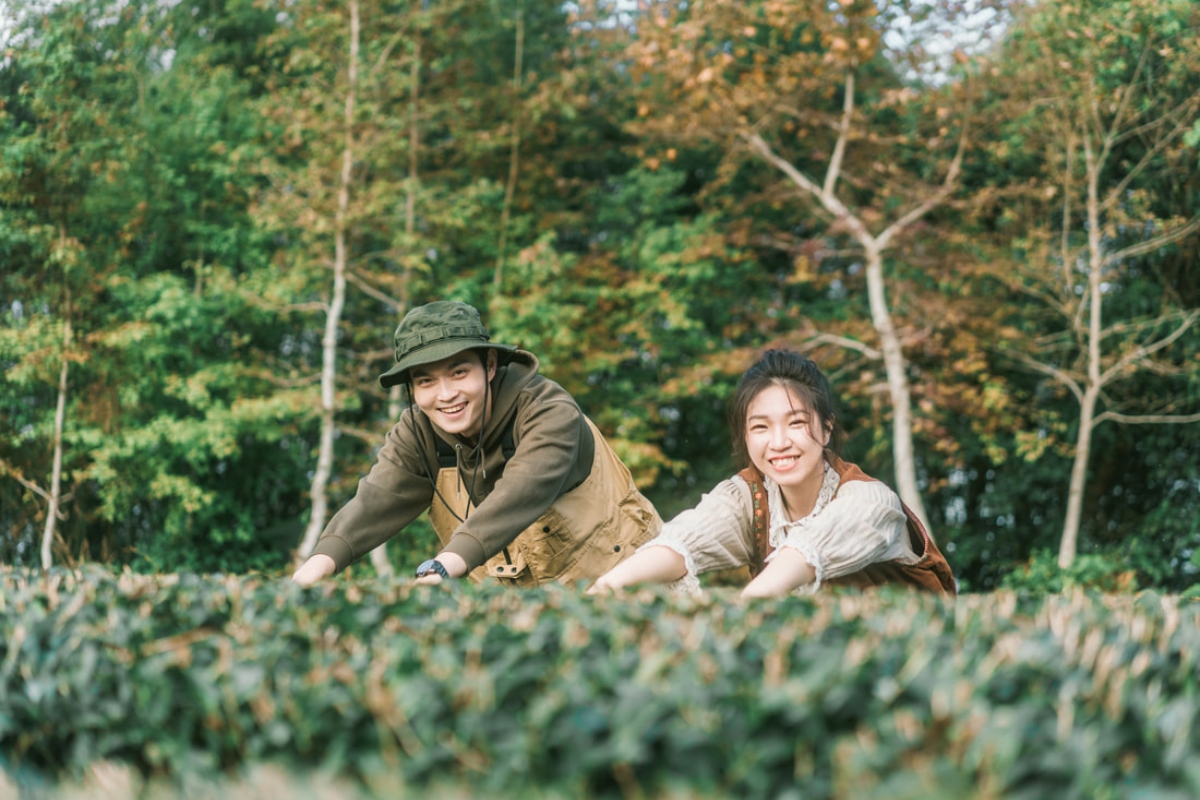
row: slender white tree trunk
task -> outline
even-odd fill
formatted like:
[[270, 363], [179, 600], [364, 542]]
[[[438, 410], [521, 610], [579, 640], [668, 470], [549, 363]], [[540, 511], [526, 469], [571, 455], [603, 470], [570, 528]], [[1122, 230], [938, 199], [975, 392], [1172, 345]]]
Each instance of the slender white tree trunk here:
[[1086, 392], [1082, 402], [1076, 446], [1070, 479], [1067, 510], [1060, 545], [1058, 564], [1062, 569], [1070, 568], [1077, 551], [1078, 530], [1080, 526], [1084, 493], [1098, 390]]
[[335, 431], [337, 356], [337, 336], [345, 300], [347, 253], [347, 221], [354, 155], [353, 122], [356, 94], [359, 41], [359, 9], [357, 0], [349, 0], [350, 34], [348, 80], [344, 108], [344, 144], [335, 218], [335, 249], [333, 291], [327, 314], [322, 344], [321, 406], [322, 410], [319, 455], [311, 486], [311, 516], [299, 550], [299, 559], [306, 559], [311, 553], [324, 527], [328, 509], [328, 482], [332, 472]]
[[819, 185], [774, 151], [756, 131], [741, 134], [751, 150], [779, 169], [802, 191], [821, 204], [833, 219], [846, 226], [850, 234], [864, 250], [869, 302], [873, 325], [879, 336], [893, 412], [893, 453], [898, 495], [929, 530], [928, 517], [918, 488], [912, 430], [913, 422], [911, 395], [902, 345], [888, 307], [882, 257], [899, 235], [949, 198], [957, 186], [967, 139], [967, 130], [964, 124], [957, 151], [941, 186], [923, 201], [903, 214], [878, 234], [872, 234], [863, 220], [849, 209], [838, 197], [836, 192], [843, 160], [851, 132], [855, 98], [855, 77], [852, 68], [846, 71], [843, 109], [838, 138], [832, 151], [823, 184]]
[[[420, 41], [416, 41], [413, 58], [410, 68], [409, 156], [405, 206], [405, 232], [409, 248], [414, 247], [416, 198], [419, 176], [419, 116], [421, 49]], [[407, 253], [404, 261], [397, 312], [398, 322], [402, 320], [408, 309], [409, 289], [412, 273], [412, 253]], [[402, 394], [400, 385], [395, 385], [389, 390], [389, 421], [396, 422], [402, 412]]]
[[63, 325], [62, 357], [55, 419], [53, 461], [47, 516], [41, 544], [41, 562], [43, 570], [49, 570], [52, 565], [52, 544], [54, 537], [61, 495], [61, 480], [63, 453], [63, 434], [65, 419], [65, 409], [68, 378], [68, 367], [67, 352], [70, 345], [71, 333], [71, 302], [69, 288], [66, 299], [66, 310]]
[[516, 38], [514, 58], [514, 69], [512, 85], [513, 92], [512, 135], [510, 145], [510, 160], [500, 224], [500, 237], [493, 284], [493, 300], [500, 299], [503, 287], [503, 269], [507, 245], [508, 226], [514, 194], [519, 172], [519, 158], [521, 139], [521, 118], [520, 97], [523, 50], [524, 27], [523, 8], [518, 7], [516, 14]]
[[1100, 167], [1093, 149], [1085, 135], [1084, 144], [1088, 182], [1087, 192], [1088, 240], [1088, 281], [1087, 376], [1080, 401], [1080, 421], [1068, 497], [1068, 504], [1060, 546], [1058, 564], [1063, 570], [1070, 567], [1076, 554], [1096, 406], [1103, 383], [1101, 372], [1102, 310], [1103, 297], [1101, 287], [1105, 263], [1100, 215], [1099, 180]]
[[893, 414], [893, 457], [897, 492], [903, 502], [917, 515], [928, 530], [928, 520], [919, 489], [916, 472], [912, 428], [911, 394], [907, 377], [907, 368], [902, 346], [887, 305], [881, 252], [869, 245], [865, 251], [868, 295], [873, 324], [880, 340]]

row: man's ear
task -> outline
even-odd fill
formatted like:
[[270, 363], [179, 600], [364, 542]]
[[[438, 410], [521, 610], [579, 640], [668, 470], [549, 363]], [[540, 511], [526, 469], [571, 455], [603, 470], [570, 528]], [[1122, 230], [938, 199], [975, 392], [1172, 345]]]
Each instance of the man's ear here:
[[496, 350], [489, 348], [487, 351], [487, 378], [489, 381], [494, 378], [498, 367], [498, 359]]

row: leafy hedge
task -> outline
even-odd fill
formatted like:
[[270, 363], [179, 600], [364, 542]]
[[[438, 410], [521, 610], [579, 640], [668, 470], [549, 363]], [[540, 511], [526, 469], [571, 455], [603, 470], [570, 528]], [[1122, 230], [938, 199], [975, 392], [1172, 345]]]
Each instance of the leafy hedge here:
[[0, 575], [0, 755], [8, 769], [71, 777], [101, 759], [129, 764], [146, 777], [216, 776], [268, 761], [364, 779], [385, 775], [415, 788], [455, 779], [482, 796], [554, 791], [569, 796], [643, 796], [683, 790], [751, 797], [1200, 797], [1200, 604], [1169, 597], [967, 595], [951, 601], [900, 592], [744, 603], [723, 588], [699, 602], [655, 590], [599, 599], [559, 587], [522, 591], [464, 585], [420, 587], [404, 582], [341, 580], [306, 591], [281, 578], [11, 571]]

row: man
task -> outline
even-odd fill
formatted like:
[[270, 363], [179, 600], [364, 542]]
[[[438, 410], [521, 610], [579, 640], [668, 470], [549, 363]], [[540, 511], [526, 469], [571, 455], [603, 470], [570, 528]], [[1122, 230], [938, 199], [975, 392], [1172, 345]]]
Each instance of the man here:
[[331, 519], [309, 558], [292, 577], [306, 587], [342, 569], [395, 534], [427, 509], [443, 548], [417, 569], [418, 582], [433, 583], [466, 575], [477, 581], [490, 576], [515, 585], [531, 586], [550, 581], [566, 583], [597, 578], [659, 532], [662, 522], [652, 504], [638, 491], [626, 467], [566, 390], [538, 373], [539, 362], [532, 353], [492, 342], [476, 308], [461, 302], [439, 301], [410, 310], [394, 335], [396, 364], [380, 378], [382, 386], [405, 385], [411, 403], [388, 433], [375, 465], [360, 482], [356, 496]]

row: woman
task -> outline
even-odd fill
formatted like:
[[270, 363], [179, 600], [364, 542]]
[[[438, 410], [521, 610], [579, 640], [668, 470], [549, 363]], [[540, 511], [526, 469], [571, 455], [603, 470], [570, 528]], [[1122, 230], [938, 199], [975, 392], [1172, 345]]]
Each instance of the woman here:
[[872, 586], [898, 584], [938, 592], [955, 593], [955, 582], [949, 566], [921, 524], [891, 489], [835, 455], [841, 434], [828, 381], [813, 361], [789, 350], [768, 350], [742, 377], [733, 400], [730, 417], [734, 455], [744, 470], [714, 487], [695, 508], [680, 513], [635, 554], [600, 577], [589, 592], [609, 591], [646, 582], [675, 582], [692, 591], [699, 591], [698, 574], [749, 565], [752, 578], [741, 594], [746, 597], [780, 596], [794, 590], [815, 591], [825, 585]]

